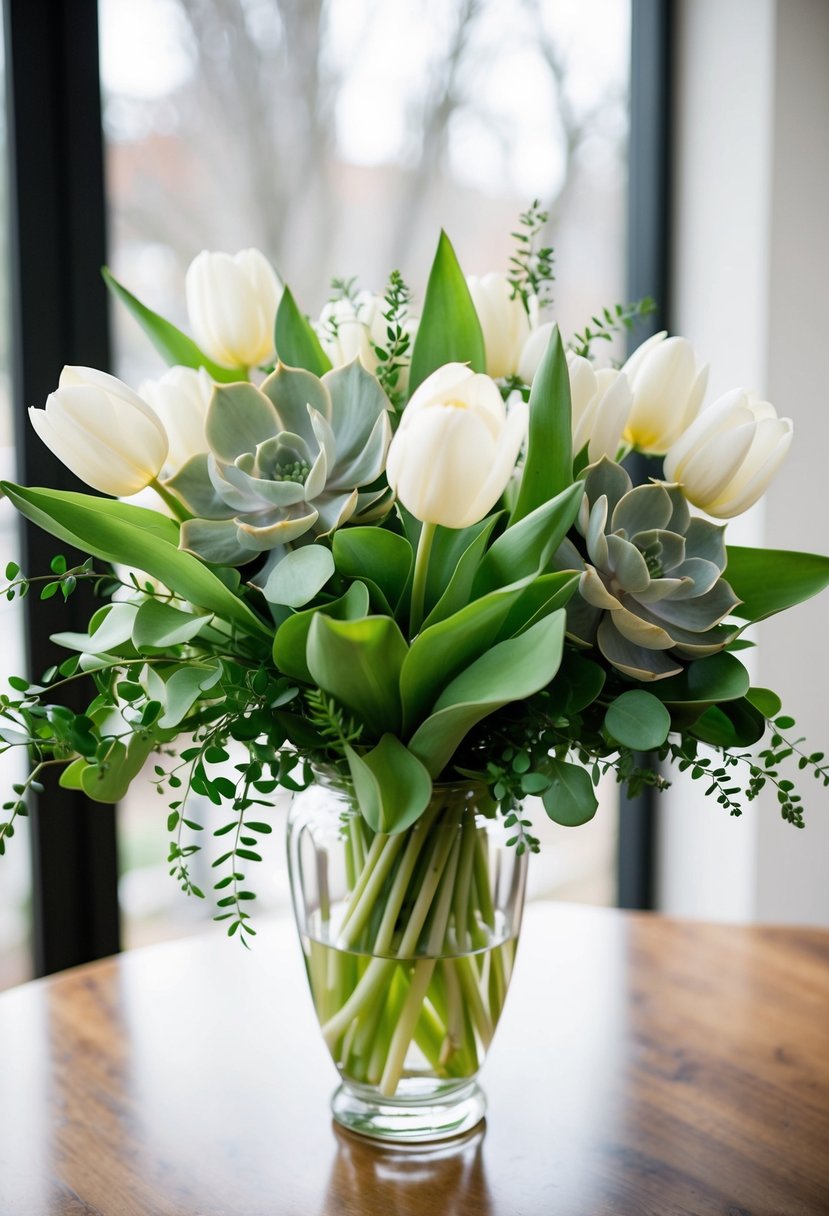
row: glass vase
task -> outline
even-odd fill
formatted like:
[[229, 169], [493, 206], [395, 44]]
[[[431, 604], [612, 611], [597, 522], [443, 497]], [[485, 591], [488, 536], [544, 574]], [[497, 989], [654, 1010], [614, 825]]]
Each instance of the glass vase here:
[[294, 798], [288, 826], [288, 855], [293, 901], [312, 997], [324, 1038], [342, 1080], [331, 1102], [335, 1120], [353, 1132], [391, 1142], [425, 1142], [462, 1134], [482, 1120], [486, 1103], [476, 1080], [504, 1005], [514, 963], [525, 892], [527, 853], [517, 848], [521, 827], [506, 828], [484, 786], [436, 783], [429, 806], [414, 826], [392, 835], [372, 832], [358, 810], [348, 783], [332, 775], [321, 775], [316, 783]]

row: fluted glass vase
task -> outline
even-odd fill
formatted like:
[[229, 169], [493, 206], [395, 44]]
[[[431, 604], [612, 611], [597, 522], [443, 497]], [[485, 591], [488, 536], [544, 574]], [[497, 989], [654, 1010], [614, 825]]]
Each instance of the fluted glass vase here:
[[331, 1103], [335, 1119], [350, 1130], [387, 1141], [435, 1141], [470, 1130], [483, 1117], [486, 1102], [476, 1080], [502, 1011], [514, 963], [523, 906], [527, 856], [515, 843], [521, 827], [506, 829], [483, 786], [436, 783], [429, 807], [412, 827], [393, 835], [372, 832], [359, 812], [346, 781], [321, 773], [317, 782], [294, 799], [288, 830], [289, 865], [294, 905], [313, 1000], [325, 1041], [342, 1079]]

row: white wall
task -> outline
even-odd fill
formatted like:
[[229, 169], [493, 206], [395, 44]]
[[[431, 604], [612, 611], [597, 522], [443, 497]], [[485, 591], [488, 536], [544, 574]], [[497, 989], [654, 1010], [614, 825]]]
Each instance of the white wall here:
[[[787, 465], [763, 505], [728, 527], [732, 542], [829, 552], [829, 393], [820, 355], [829, 342], [829, 138], [829, 4], [824, 0], [682, 0], [678, 7], [677, 108], [674, 137], [673, 329], [690, 338], [711, 368], [710, 395], [741, 384], [759, 391], [795, 420], [796, 440]], [[733, 920], [770, 920], [829, 924], [829, 794], [808, 777], [801, 780], [809, 811], [809, 827], [800, 832], [780, 820], [773, 797], [750, 805], [741, 819], [732, 819], [704, 799], [701, 784], [679, 779], [659, 808], [658, 907], [675, 914]], [[824, 598], [761, 628], [761, 652], [752, 655], [754, 681], [777, 688], [814, 748], [829, 750], [829, 714], [823, 688], [829, 688], [829, 657], [820, 622], [829, 623], [829, 602]]]

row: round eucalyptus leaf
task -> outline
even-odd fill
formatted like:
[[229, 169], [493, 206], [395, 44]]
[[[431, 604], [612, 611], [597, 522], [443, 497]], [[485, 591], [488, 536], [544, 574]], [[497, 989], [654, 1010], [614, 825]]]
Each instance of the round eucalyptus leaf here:
[[549, 764], [550, 784], [542, 796], [543, 805], [549, 818], [564, 826], [580, 826], [593, 819], [598, 805], [592, 781], [587, 771], [581, 766], [553, 759]]
[[605, 716], [604, 726], [611, 738], [620, 744], [641, 751], [647, 751], [658, 747], [665, 742], [671, 726], [670, 715], [664, 704], [653, 695], [643, 690], [630, 690], [619, 697], [610, 705]]

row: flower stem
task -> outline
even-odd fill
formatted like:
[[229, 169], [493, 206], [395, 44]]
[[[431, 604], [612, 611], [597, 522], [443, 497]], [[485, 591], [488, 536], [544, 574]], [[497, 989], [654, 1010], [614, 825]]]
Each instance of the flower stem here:
[[429, 561], [437, 525], [430, 523], [424, 523], [421, 530], [415, 561], [412, 589], [410, 619], [410, 634], [413, 638], [420, 630], [423, 619], [427, 575]]
[[150, 481], [149, 485], [169, 508], [172, 512], [175, 518], [180, 522], [194, 518], [191, 512], [186, 509], [183, 503], [156, 478], [154, 478]]

